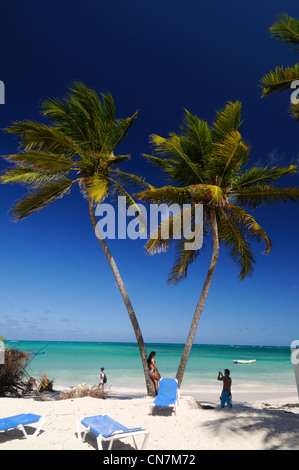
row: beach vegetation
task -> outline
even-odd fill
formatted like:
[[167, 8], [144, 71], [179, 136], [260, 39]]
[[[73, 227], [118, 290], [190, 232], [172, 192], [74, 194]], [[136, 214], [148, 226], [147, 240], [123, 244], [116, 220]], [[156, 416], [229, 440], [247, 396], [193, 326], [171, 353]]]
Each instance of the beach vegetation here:
[[[41, 106], [41, 113], [48, 123], [31, 121], [14, 122], [6, 131], [17, 136], [19, 143], [19, 153], [3, 157], [14, 166], [5, 171], [1, 177], [1, 183], [18, 183], [26, 186], [29, 193], [15, 203], [10, 212], [14, 221], [19, 221], [41, 210], [69, 193], [74, 185], [78, 185], [82, 194], [86, 200], [93, 229], [96, 230], [95, 206], [111, 195], [125, 196], [129, 206], [136, 203], [125, 188], [126, 184], [137, 185], [142, 188], [150, 186], [143, 179], [120, 170], [119, 165], [129, 159], [131, 155], [114, 155], [117, 147], [127, 134], [137, 117], [137, 112], [128, 118], [117, 119], [114, 100], [109, 92], [103, 93], [100, 98], [97, 93], [80, 82], [76, 82], [70, 87], [69, 94], [63, 99], [50, 98], [44, 101]], [[140, 351], [148, 393], [154, 394], [154, 387], [149, 375], [146, 350], [138, 321], [125, 286], [115, 261], [103, 237], [97, 236], [113, 273], [131, 321]]]
[[4, 360], [2, 365], [0, 362], [0, 398], [8, 395], [14, 395], [21, 396], [26, 389], [28, 378], [26, 368], [30, 359], [30, 354], [24, 352], [16, 348], [6, 348], [4, 352]]
[[[250, 146], [244, 140], [239, 131], [241, 124], [241, 101], [227, 103], [224, 109], [218, 112], [212, 126], [186, 110], [184, 119], [178, 133], [171, 132], [167, 137], [152, 135], [151, 140], [154, 155], [144, 155], [150, 162], [162, 169], [168, 179], [169, 185], [145, 190], [136, 195], [141, 201], [158, 203], [162, 201], [171, 204], [203, 204], [203, 228], [204, 242], [202, 248], [195, 250], [186, 250], [184, 246], [186, 241], [182, 233], [181, 239], [175, 240], [172, 230], [168, 239], [162, 239], [162, 223], [159, 227], [157, 237], [149, 240], [146, 244], [147, 252], [152, 254], [167, 250], [172, 243], [175, 247], [175, 259], [167, 281], [171, 284], [177, 284], [187, 276], [189, 266], [195, 261], [206, 248], [208, 240], [212, 240], [212, 251], [210, 264], [194, 314], [189, 332], [176, 375], [180, 387], [200, 319], [208, 294], [218, 260], [221, 246], [227, 252], [239, 269], [239, 279], [243, 280], [253, 274], [255, 266], [255, 259], [251, 242], [264, 242], [266, 255], [270, 253], [272, 244], [268, 235], [250, 212], [262, 206], [269, 207], [280, 202], [295, 202], [299, 200], [299, 187], [283, 187], [275, 184], [280, 178], [297, 172], [297, 164], [279, 168], [275, 166], [251, 167], [249, 162]], [[173, 218], [166, 222], [171, 226]]]
[[105, 399], [107, 396], [107, 392], [99, 389], [98, 387], [92, 387], [84, 383], [83, 384], [79, 384], [69, 390], [65, 390], [60, 392], [56, 399], [59, 400], [63, 400], [75, 398], [79, 398], [88, 397]]

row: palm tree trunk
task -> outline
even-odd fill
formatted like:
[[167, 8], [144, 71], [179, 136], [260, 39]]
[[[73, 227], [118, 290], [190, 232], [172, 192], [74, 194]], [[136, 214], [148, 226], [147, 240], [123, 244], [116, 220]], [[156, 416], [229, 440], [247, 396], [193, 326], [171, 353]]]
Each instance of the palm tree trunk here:
[[201, 294], [201, 295], [196, 307], [191, 325], [188, 336], [181, 359], [177, 372], [176, 377], [178, 381], [178, 387], [180, 388], [185, 370], [195, 336], [199, 320], [204, 307], [205, 303], [209, 290], [213, 275], [215, 270], [219, 255], [219, 246], [218, 229], [215, 210], [210, 210], [210, 216], [212, 228], [213, 240], [213, 251], [211, 260], [209, 268]]
[[[146, 349], [140, 327], [133, 308], [127, 292], [121, 277], [114, 259], [104, 239], [98, 238], [101, 245], [108, 261], [115, 278], [122, 297], [132, 324], [139, 348], [140, 353], [143, 367], [144, 371], [145, 379], [147, 390], [148, 395], [155, 396], [155, 389], [154, 384], [150, 377], [149, 372]], [[93, 201], [89, 198], [89, 209], [90, 217], [95, 231], [97, 223], [94, 210]]]

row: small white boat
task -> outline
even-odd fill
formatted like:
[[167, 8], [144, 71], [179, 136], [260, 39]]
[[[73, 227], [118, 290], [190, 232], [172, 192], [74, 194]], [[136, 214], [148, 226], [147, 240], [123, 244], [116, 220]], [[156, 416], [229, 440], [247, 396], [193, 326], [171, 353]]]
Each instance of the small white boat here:
[[236, 360], [232, 361], [235, 363], [244, 364], [251, 364], [256, 362], [256, 360], [254, 359], [252, 360]]

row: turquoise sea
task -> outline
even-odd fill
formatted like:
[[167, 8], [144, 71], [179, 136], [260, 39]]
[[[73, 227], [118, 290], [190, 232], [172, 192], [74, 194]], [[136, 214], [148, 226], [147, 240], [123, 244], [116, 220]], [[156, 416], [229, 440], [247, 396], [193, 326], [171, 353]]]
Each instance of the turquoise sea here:
[[[57, 388], [65, 386], [74, 386], [80, 383], [94, 385], [98, 383], [100, 367], [104, 367], [108, 378], [107, 385], [110, 391], [127, 392], [131, 391], [145, 392], [145, 384], [142, 365], [137, 344], [131, 343], [62, 342], [52, 342], [22, 341], [14, 342], [6, 341], [9, 346], [37, 353], [30, 362], [28, 369], [29, 375], [38, 378], [45, 373], [49, 379], [54, 379], [54, 384]], [[264, 390], [269, 387], [273, 391], [281, 389], [296, 390], [296, 386], [293, 365], [290, 358], [290, 349], [286, 347], [219, 345], [193, 345], [182, 385], [182, 392], [205, 390], [213, 392], [220, 389], [216, 378], [219, 370], [230, 369], [234, 388], [242, 391], [250, 389]], [[175, 377], [184, 345], [159, 343], [146, 345], [148, 354], [152, 351], [156, 351], [156, 362], [162, 377]], [[247, 365], [233, 363], [234, 359], [257, 359], [254, 364]]]

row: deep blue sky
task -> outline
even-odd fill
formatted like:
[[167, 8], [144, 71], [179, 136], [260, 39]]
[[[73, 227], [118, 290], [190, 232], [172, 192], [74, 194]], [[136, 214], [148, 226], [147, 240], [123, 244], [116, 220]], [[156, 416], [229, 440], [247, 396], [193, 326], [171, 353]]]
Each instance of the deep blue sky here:
[[[152, 132], [166, 137], [168, 132], [177, 130], [185, 109], [212, 123], [216, 110], [237, 99], [243, 102], [242, 136], [252, 144], [252, 164], [286, 165], [299, 162], [298, 134], [299, 124], [288, 115], [290, 94], [285, 93], [260, 99], [259, 78], [277, 65], [291, 65], [298, 61], [298, 55], [276, 40], [270, 38], [268, 28], [282, 10], [299, 18], [298, 2], [286, 0], [212, 2], [199, 2], [195, 0], [156, 0], [64, 1], [54, 0], [50, 2], [11, 0], [2, 6], [0, 22], [1, 47], [0, 78], [6, 85], [6, 105], [0, 105], [0, 128], [7, 127], [13, 120], [40, 119], [38, 110], [42, 100], [48, 97], [62, 97], [73, 80], [80, 80], [100, 92], [109, 90], [115, 99], [118, 117], [127, 117], [139, 109], [139, 117], [119, 149], [119, 153], [130, 153], [132, 157], [126, 169], [146, 176], [154, 184], [165, 184], [155, 169], [146, 163], [140, 153], [150, 153], [148, 138]], [[23, 187], [2, 185], [0, 189], [1, 264], [0, 333], [11, 339], [135, 341], [132, 328], [110, 269], [91, 228], [86, 202], [77, 190], [36, 215], [16, 224], [9, 219], [8, 210], [25, 191]], [[196, 337], [198, 343], [288, 345], [299, 335], [298, 205], [281, 204], [272, 208], [256, 210], [254, 215], [273, 240], [273, 253], [269, 256], [262, 256], [263, 246], [258, 244], [255, 251], [257, 263], [254, 276], [242, 282], [238, 281], [236, 268], [222, 251], [220, 259]], [[146, 342], [184, 342], [207, 270], [211, 252], [209, 247], [189, 272], [188, 278], [177, 287], [169, 287], [166, 281], [174, 253], [151, 256], [144, 255], [143, 242], [115, 241], [108, 242], [119, 267], [140, 323]], [[17, 152], [17, 143], [12, 136], [1, 133], [1, 155]], [[284, 185], [298, 185], [298, 175], [283, 180]], [[0, 172], [7, 164], [0, 160]]]

